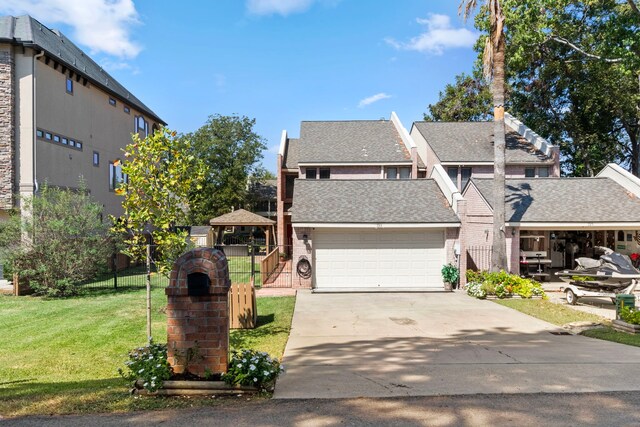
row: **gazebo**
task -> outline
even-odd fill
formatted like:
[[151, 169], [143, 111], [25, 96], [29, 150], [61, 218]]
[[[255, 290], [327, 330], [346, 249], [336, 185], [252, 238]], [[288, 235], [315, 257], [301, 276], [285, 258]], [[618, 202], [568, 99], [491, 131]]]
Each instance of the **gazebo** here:
[[[232, 212], [217, 217], [210, 220], [210, 223], [214, 230], [216, 238], [216, 244], [222, 244], [222, 241], [225, 227], [234, 226], [244, 226], [255, 227], [263, 229], [265, 233], [266, 241], [267, 253], [270, 253], [272, 247], [277, 245], [276, 239], [275, 226], [276, 222], [272, 220], [253, 213], [243, 209], [239, 209]], [[273, 245], [269, 244], [273, 239]]]

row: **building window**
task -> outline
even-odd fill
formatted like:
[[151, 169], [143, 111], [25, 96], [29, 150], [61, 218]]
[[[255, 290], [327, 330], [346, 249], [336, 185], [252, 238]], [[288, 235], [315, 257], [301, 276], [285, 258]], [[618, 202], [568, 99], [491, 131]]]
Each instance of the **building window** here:
[[125, 105], [123, 109], [126, 114], [130, 114], [130, 108], [126, 106]]
[[109, 104], [113, 106], [116, 106], [117, 103], [115, 99], [110, 97], [109, 98]]
[[149, 132], [149, 126], [147, 121], [145, 121], [143, 116], [136, 116], [134, 120], [134, 133], [138, 133], [140, 137], [142, 139], [146, 138]]
[[286, 175], [285, 182], [285, 198], [289, 199], [293, 197], [294, 185], [296, 177], [296, 175]]
[[538, 177], [549, 177], [549, 168], [547, 167], [542, 167], [538, 168]]
[[60, 136], [58, 135], [54, 135], [53, 138], [54, 142], [55, 142], [59, 143], [60, 141]]
[[460, 190], [464, 189], [467, 184], [469, 181], [472, 175], [472, 168], [465, 167], [461, 167], [461, 186]]
[[69, 142], [69, 146], [74, 147], [75, 147], [76, 143], [75, 140], [70, 139]]
[[316, 179], [317, 169], [315, 168], [307, 168], [306, 171], [306, 179]]
[[456, 187], [457, 187], [458, 177], [458, 168], [456, 167], [448, 167], [447, 170], [448, 175]]
[[82, 142], [78, 141], [76, 141], [76, 148], [82, 150], [83, 146]]
[[49, 132], [45, 132], [45, 139], [50, 140], [52, 139], [52, 134]]
[[126, 183], [128, 179], [127, 175], [122, 172], [122, 167], [119, 161], [114, 162], [109, 162], [109, 190], [116, 190], [122, 183]]
[[99, 166], [99, 153], [95, 151], [93, 151], [93, 166]]
[[400, 179], [410, 179], [411, 177], [411, 168], [409, 167], [403, 167], [399, 168], [399, 175]]
[[525, 168], [525, 177], [530, 178], [535, 177], [535, 168]]
[[322, 179], [330, 179], [330, 169], [328, 168], [320, 168], [319, 173], [319, 178]]
[[39, 138], [43, 138], [44, 134], [45, 133], [41, 130], [39, 128], [36, 132], [37, 137]]
[[390, 167], [386, 169], [386, 178], [389, 179], [397, 179], [397, 168], [395, 167]]
[[73, 94], [73, 81], [71, 78], [67, 77], [66, 80], [66, 92], [69, 94]]
[[68, 139], [66, 137], [62, 137], [62, 144], [64, 145], [68, 145]]

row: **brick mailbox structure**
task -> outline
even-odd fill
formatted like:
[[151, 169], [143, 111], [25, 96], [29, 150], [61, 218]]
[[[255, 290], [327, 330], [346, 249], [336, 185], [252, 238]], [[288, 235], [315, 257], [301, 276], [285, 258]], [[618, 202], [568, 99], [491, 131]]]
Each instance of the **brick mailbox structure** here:
[[228, 296], [230, 285], [227, 260], [223, 252], [212, 248], [199, 248], [190, 251], [181, 256], [174, 264], [169, 283], [165, 291], [168, 299], [167, 310], [167, 331], [168, 361], [176, 374], [188, 372], [202, 377], [207, 373], [223, 373], [227, 371], [228, 361], [229, 321]]

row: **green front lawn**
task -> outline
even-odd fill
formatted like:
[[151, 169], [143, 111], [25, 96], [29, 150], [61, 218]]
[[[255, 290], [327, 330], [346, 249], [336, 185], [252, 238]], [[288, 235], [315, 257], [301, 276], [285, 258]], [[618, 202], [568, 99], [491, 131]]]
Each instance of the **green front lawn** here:
[[[129, 395], [126, 382], [117, 375], [117, 368], [122, 367], [130, 349], [145, 344], [145, 290], [93, 292], [81, 297], [49, 301], [41, 298], [0, 296], [0, 328], [2, 335], [0, 342], [0, 416], [15, 416], [33, 414], [50, 414], [121, 411], [214, 404], [218, 400], [206, 399], [162, 399], [143, 397], [135, 398]], [[259, 326], [253, 330], [231, 331], [230, 345], [266, 351], [280, 359], [288, 337], [295, 299], [291, 297], [258, 298]], [[159, 342], [166, 342], [166, 317], [162, 309], [167, 304], [163, 288], [152, 290], [153, 336]]]
[[506, 299], [502, 300], [494, 300], [495, 303], [514, 309], [523, 313], [559, 326], [572, 322], [579, 321], [586, 321], [601, 322], [605, 319], [596, 315], [576, 310], [563, 305], [558, 304], [542, 299]]
[[[606, 325], [611, 322], [599, 316], [573, 309], [567, 306], [554, 303], [544, 300], [537, 300], [515, 299], [513, 300], [495, 300], [495, 302], [501, 305], [512, 308], [526, 314], [559, 326], [572, 322], [579, 321], [587, 321], [600, 322]], [[587, 330], [580, 334], [584, 336], [640, 347], [640, 335], [634, 335], [617, 331], [608, 326], [602, 328]]]

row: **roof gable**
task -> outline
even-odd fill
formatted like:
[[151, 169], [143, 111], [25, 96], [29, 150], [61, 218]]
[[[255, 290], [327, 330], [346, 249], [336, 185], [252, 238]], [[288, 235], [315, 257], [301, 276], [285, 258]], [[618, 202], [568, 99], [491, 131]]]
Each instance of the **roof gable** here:
[[[441, 162], [465, 163], [478, 162], [484, 162], [493, 163], [494, 157], [493, 133], [494, 127], [494, 122], [422, 122], [413, 123], [416, 128], [424, 138]], [[505, 154], [507, 163], [551, 163], [552, 159], [541, 152], [516, 131], [506, 127], [506, 150]]]
[[[359, 121], [302, 121], [301, 126], [299, 145], [298, 163], [320, 164], [325, 163], [374, 163], [378, 162], [403, 163], [411, 163], [410, 151], [404, 144], [401, 137], [392, 122], [388, 120], [363, 120]], [[288, 168], [290, 162], [286, 161]]]
[[274, 225], [275, 221], [269, 219], [253, 213], [243, 209], [239, 209], [234, 211], [217, 217], [210, 220], [210, 224], [213, 226], [261, 226]]
[[17, 17], [9, 16], [0, 17], [0, 41], [44, 50], [49, 57], [81, 75], [86, 77], [104, 90], [115, 95], [125, 102], [157, 121], [164, 124], [163, 120], [141, 101], [118, 82], [62, 33], [57, 30], [49, 28], [30, 16], [26, 15]]
[[[558, 178], [506, 179], [506, 222], [549, 222], [568, 223], [585, 222], [589, 223], [608, 222], [637, 222], [640, 217], [640, 198], [631, 193], [610, 178]], [[488, 202], [493, 205], [492, 179], [471, 178], [479, 191]]]
[[295, 184], [293, 200], [292, 223], [353, 223], [364, 224], [368, 223], [379, 224], [390, 223], [394, 224], [409, 223], [445, 223], [458, 224], [459, 220], [451, 208], [434, 180], [430, 179], [408, 180], [316, 180], [298, 179]]

